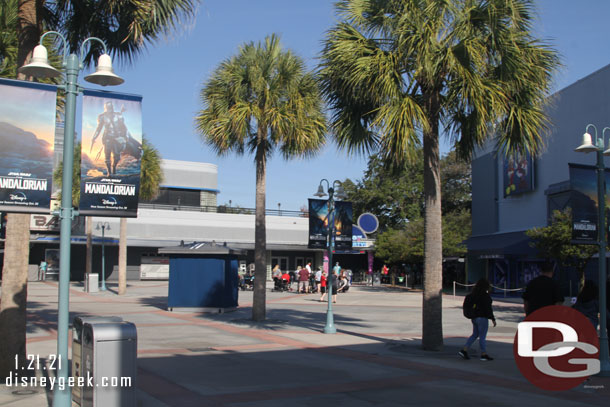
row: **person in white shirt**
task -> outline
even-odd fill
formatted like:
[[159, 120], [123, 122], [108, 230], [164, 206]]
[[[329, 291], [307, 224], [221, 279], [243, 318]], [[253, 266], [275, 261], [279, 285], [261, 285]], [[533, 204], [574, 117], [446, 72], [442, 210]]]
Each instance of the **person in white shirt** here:
[[317, 294], [321, 292], [321, 285], [322, 269], [320, 266], [315, 274], [315, 281], [317, 290]]

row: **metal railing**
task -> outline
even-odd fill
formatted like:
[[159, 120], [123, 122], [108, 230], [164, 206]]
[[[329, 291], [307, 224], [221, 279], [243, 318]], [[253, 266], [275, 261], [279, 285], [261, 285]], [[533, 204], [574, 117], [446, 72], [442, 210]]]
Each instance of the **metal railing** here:
[[[503, 288], [498, 286], [490, 285], [493, 289], [500, 290], [504, 292], [504, 298], [508, 297], [507, 296], [507, 292], [515, 292], [524, 290], [524, 288], [508, 289], [506, 288], [507, 284], [505, 280]], [[459, 285], [465, 287], [471, 287], [475, 285], [476, 284], [463, 284], [456, 281], [453, 281], [453, 295], [455, 298], [456, 294], [456, 286]]]
[[[255, 208], [228, 207], [226, 206], [194, 206], [171, 204], [143, 203], [139, 203], [139, 208], [148, 209], [183, 211], [197, 212], [218, 213], [255, 215]], [[308, 217], [308, 212], [290, 210], [266, 209], [265, 214], [271, 216]]]

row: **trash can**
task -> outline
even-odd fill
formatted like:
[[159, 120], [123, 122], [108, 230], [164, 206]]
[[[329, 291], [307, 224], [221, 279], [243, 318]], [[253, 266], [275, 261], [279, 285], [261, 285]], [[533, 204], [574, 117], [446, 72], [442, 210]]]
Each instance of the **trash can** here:
[[[75, 379], [75, 384], [79, 377], [87, 377], [83, 375], [84, 360], [82, 357], [82, 343], [84, 324], [86, 322], [121, 322], [123, 318], [116, 316], [76, 316], [73, 321], [72, 355], [72, 375]], [[82, 387], [76, 385], [72, 387], [72, 399], [78, 406], [83, 406], [82, 391]]]
[[83, 403], [80, 407], [103, 407], [107, 406], [120, 407], [136, 407], [137, 402], [136, 395], [137, 345], [137, 333], [135, 325], [129, 322], [85, 322], [83, 327], [82, 346], [82, 356], [83, 362], [82, 373], [86, 383], [88, 378], [92, 378], [92, 387], [87, 382], [81, 390]]
[[90, 293], [95, 292], [99, 292], [99, 275], [96, 273], [87, 273], [89, 274], [85, 274], [85, 291]]

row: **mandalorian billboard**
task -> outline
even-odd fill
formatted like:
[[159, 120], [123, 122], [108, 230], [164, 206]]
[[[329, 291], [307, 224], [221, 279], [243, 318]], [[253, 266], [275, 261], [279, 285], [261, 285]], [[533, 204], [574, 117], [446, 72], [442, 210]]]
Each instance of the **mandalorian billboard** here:
[[[328, 226], [329, 222], [328, 215], [328, 201], [319, 199], [309, 199], [309, 235], [308, 248], [323, 249], [327, 248], [329, 230]], [[353, 215], [352, 202], [334, 201], [334, 250], [352, 250], [352, 231]]]
[[140, 167], [142, 152], [142, 143], [141, 96], [98, 91], [85, 90], [83, 101], [82, 145], [81, 154], [81, 195], [79, 212], [85, 216], [137, 217], [138, 200], [140, 184]]
[[49, 213], [52, 189], [57, 87], [33, 82], [0, 79], [0, 211], [9, 212], [38, 213]]

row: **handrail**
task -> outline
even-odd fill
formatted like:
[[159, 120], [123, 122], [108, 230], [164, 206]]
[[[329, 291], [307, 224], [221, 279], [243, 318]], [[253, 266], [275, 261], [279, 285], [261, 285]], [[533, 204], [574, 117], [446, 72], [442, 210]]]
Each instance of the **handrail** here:
[[[255, 215], [256, 211], [255, 208], [227, 207], [228, 206], [194, 206], [171, 204], [145, 203], [139, 203], [139, 208], [152, 209], [182, 211], [214, 213], [239, 214]], [[265, 214], [271, 216], [278, 216], [301, 217], [307, 218], [309, 216], [307, 212], [291, 210], [266, 209]]]
[[[506, 280], [504, 283], [504, 288], [492, 285], [489, 285], [493, 288], [504, 291], [504, 295], [505, 299], [507, 295], [507, 292], [512, 292], [521, 291], [525, 289], [523, 287], [514, 289], [507, 289], [506, 286]], [[456, 285], [458, 284], [465, 287], [471, 287], [475, 285], [476, 284], [463, 284], [456, 281], [453, 281], [453, 295], [455, 298], [456, 294]]]

